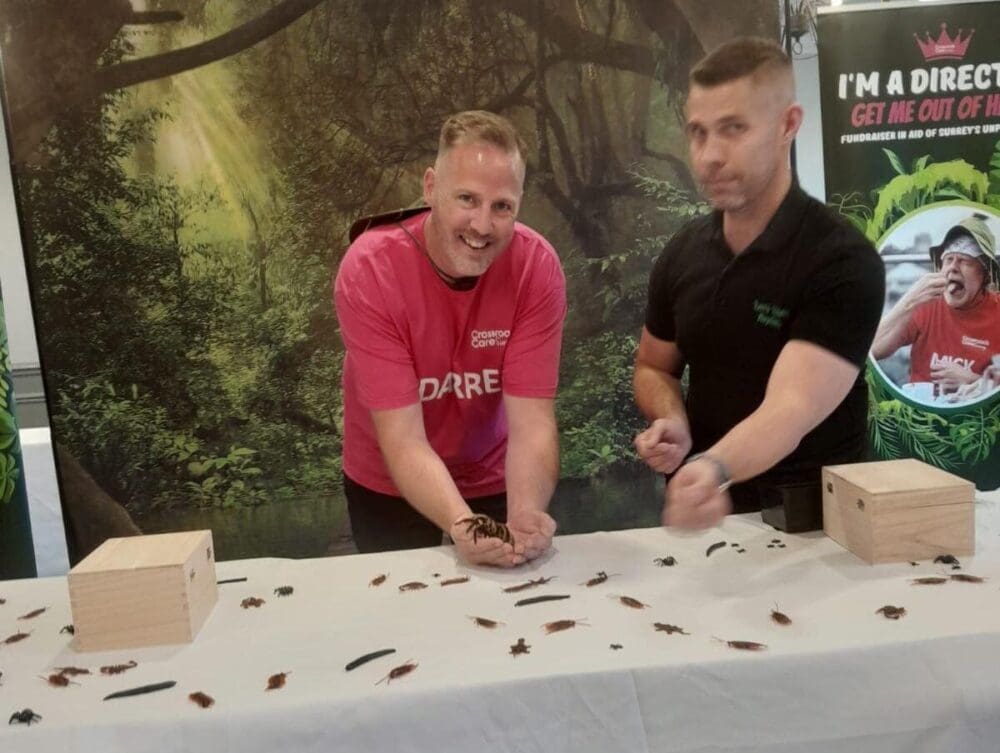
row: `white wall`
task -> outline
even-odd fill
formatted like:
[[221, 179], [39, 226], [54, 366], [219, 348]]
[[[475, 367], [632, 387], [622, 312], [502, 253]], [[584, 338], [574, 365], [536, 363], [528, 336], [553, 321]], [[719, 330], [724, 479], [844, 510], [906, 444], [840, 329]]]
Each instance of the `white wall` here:
[[15, 208], [9, 156], [4, 122], [0, 122], [0, 288], [2, 292], [11, 360], [14, 369], [39, 366], [39, 357], [32, 316], [17, 216]]

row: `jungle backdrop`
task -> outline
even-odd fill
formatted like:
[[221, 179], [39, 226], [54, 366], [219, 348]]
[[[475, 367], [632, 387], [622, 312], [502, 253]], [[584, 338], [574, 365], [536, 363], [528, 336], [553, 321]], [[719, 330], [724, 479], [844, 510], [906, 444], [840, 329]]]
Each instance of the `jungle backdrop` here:
[[355, 218], [419, 201], [421, 172], [433, 161], [440, 122], [457, 110], [480, 108], [507, 114], [529, 142], [527, 185], [521, 218], [555, 244], [566, 272], [570, 302], [557, 407], [563, 475], [552, 509], [563, 533], [657, 524], [661, 500], [656, 479], [637, 462], [630, 443], [641, 422], [631, 398], [631, 363], [642, 322], [648, 271], [668, 236], [702, 208], [689, 171], [681, 122], [688, 69], [706, 50], [737, 34], [777, 35], [777, 4], [770, 0], [278, 0], [6, 0], [0, 2], [5, 106], [21, 224], [72, 558], [76, 560], [108, 535], [211, 527], [220, 559], [260, 556], [315, 556], [353, 551], [341, 491], [341, 345], [329, 287]]

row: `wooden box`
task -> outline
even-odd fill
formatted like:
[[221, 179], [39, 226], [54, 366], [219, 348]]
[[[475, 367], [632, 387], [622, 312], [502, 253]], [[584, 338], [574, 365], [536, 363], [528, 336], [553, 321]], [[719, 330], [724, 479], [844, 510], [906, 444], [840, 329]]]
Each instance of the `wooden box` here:
[[75, 634], [74, 647], [81, 652], [191, 642], [218, 601], [213, 542], [210, 530], [108, 539], [69, 572], [68, 581]]
[[827, 535], [870, 564], [931, 559], [941, 554], [972, 555], [975, 543], [974, 520], [975, 486], [971, 482], [914, 459], [897, 460], [829, 466], [822, 470], [824, 531]]

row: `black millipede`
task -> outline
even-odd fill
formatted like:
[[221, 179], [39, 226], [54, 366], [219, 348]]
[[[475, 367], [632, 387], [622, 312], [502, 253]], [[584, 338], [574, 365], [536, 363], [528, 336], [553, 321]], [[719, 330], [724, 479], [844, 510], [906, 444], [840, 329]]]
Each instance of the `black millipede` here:
[[725, 541], [721, 541], [713, 544], [707, 548], [705, 556], [707, 557], [717, 550], [721, 548], [726, 546], [727, 542]]
[[562, 600], [570, 598], [570, 595], [542, 595], [544, 596], [539, 596], [522, 599], [514, 603], [514, 606], [517, 607], [545, 602]]
[[345, 667], [345, 671], [351, 671], [369, 662], [387, 655], [395, 653], [397, 649], [391, 648], [379, 650], [363, 655], [348, 663]]

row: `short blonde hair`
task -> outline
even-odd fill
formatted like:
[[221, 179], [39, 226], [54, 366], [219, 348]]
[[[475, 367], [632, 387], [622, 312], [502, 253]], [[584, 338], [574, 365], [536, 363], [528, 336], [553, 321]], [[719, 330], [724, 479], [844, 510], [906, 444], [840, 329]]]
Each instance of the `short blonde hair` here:
[[511, 154], [517, 154], [524, 163], [525, 157], [526, 145], [511, 122], [506, 118], [497, 114], [481, 110], [459, 112], [449, 117], [442, 126], [439, 139], [438, 156], [442, 155], [458, 143], [469, 143], [480, 141], [494, 145]]

